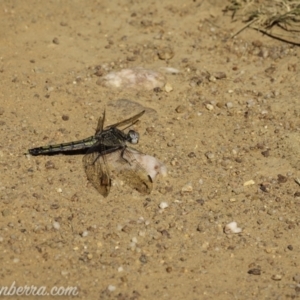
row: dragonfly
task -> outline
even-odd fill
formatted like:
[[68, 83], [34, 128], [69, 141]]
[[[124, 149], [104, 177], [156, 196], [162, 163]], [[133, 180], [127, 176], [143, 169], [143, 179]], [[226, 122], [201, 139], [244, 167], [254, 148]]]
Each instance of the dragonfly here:
[[[104, 127], [105, 117], [105, 111], [104, 109], [103, 116], [99, 118], [95, 134], [85, 139], [71, 142], [34, 148], [28, 150], [29, 154], [34, 155], [42, 155], [67, 152], [77, 150], [88, 150], [83, 158], [83, 165], [88, 179], [96, 189], [102, 196], [107, 197], [110, 191], [112, 184], [112, 178], [115, 176], [119, 177], [122, 181], [143, 194], [150, 194], [152, 190], [152, 179], [145, 167], [140, 162], [143, 154], [137, 150], [128, 146], [127, 143], [136, 144], [139, 142], [139, 133], [133, 130], [129, 130], [126, 134], [125, 129], [135, 124], [146, 111], [142, 111], [132, 117], [109, 126]], [[124, 130], [118, 128], [128, 125]]]

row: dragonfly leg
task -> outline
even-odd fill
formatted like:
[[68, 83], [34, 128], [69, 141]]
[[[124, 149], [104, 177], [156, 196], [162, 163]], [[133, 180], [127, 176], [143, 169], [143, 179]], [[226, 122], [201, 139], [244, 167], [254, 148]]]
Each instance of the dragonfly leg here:
[[93, 162], [94, 165], [95, 163], [100, 157], [114, 152], [120, 149], [120, 146], [115, 147], [117, 146], [113, 147], [109, 147], [106, 149], [99, 152], [97, 156]]
[[121, 151], [121, 155], [120, 155], [122, 159], [126, 162], [131, 166], [130, 162], [124, 157], [124, 153], [126, 149], [126, 147], [125, 145]]

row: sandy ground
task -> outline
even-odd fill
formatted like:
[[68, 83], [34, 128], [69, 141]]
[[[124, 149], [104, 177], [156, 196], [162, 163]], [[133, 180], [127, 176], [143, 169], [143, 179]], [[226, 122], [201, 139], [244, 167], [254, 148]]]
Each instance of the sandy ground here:
[[[3, 1], [0, 6], [0, 165], [0, 216], [1, 286], [46, 286], [48, 293], [52, 287], [77, 287], [79, 299], [292, 299], [300, 296], [300, 186], [294, 181], [299, 175], [299, 130], [300, 126], [299, 79], [299, 48], [273, 40], [249, 29], [230, 40], [230, 36], [244, 25], [232, 22], [222, 11], [227, 3], [223, 1], [71, 1]], [[168, 169], [168, 177], [156, 177], [153, 192], [148, 196], [141, 195], [127, 186], [113, 186], [110, 195], [104, 199], [88, 182], [82, 166], [82, 155], [31, 156], [23, 154], [30, 148], [80, 139], [94, 134], [98, 119], [106, 107], [107, 125], [133, 115], [146, 108], [146, 113], [134, 128], [142, 135], [136, 148], [163, 161]], [[164, 74], [167, 86], [160, 89], [108, 88], [100, 83], [108, 72], [135, 67], [147, 68]], [[224, 227], [234, 220], [242, 233], [224, 233]], [[166, 72], [166, 67], [177, 69], [179, 73]], [[160, 209], [160, 202], [168, 202], [168, 208]], [[25, 299], [38, 299], [31, 294]]]

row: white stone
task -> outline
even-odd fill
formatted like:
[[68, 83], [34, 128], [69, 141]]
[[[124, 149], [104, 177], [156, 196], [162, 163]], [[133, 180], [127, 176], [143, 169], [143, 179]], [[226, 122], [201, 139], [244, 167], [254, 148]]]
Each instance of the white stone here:
[[206, 104], [206, 109], [210, 111], [214, 109], [214, 106], [210, 104]]
[[116, 287], [114, 285], [110, 285], [106, 288], [111, 292], [112, 292], [116, 290]]
[[168, 207], [169, 206], [168, 203], [163, 201], [163, 202], [160, 203], [159, 206], [161, 209], [164, 209]]
[[241, 233], [242, 231], [242, 229], [237, 227], [237, 223], [233, 221], [234, 222], [229, 223], [225, 226], [224, 231], [226, 234], [235, 233]]
[[173, 88], [170, 83], [166, 83], [165, 87], [165, 91], [168, 93], [172, 91], [173, 89]]
[[57, 230], [61, 229], [60, 228], [60, 226], [59, 222], [54, 221], [53, 224], [53, 228]]
[[250, 180], [243, 183], [245, 184], [242, 185], [246, 186], [253, 185], [255, 184], [255, 181], [254, 180]]
[[141, 68], [129, 68], [127, 69], [123, 69], [117, 72], [111, 72], [104, 76], [101, 81], [101, 84], [107, 87], [122, 88], [122, 89], [127, 88], [152, 90], [156, 87], [162, 88], [165, 84], [165, 77], [160, 73], [152, 70]]

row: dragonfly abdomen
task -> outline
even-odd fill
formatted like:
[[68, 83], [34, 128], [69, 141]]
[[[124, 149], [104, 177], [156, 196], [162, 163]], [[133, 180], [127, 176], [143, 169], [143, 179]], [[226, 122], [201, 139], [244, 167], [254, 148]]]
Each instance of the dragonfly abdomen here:
[[30, 149], [28, 150], [31, 155], [38, 155], [50, 153], [58, 153], [67, 151], [78, 150], [89, 148], [98, 140], [93, 136], [89, 137], [89, 138], [77, 141], [52, 145], [35, 148]]

